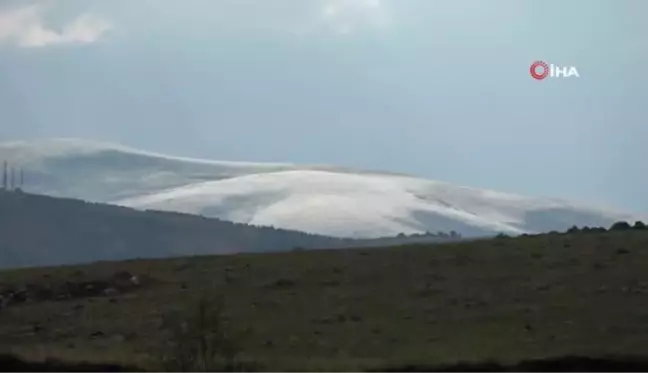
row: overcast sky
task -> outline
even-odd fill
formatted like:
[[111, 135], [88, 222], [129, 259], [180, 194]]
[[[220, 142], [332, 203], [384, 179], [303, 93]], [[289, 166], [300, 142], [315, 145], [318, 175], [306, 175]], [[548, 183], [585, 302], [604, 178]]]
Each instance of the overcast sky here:
[[[1, 0], [0, 5], [0, 140], [51, 137], [76, 137], [117, 142], [158, 152], [227, 160], [323, 163], [400, 172], [462, 184], [530, 195], [562, 197], [639, 212], [648, 212], [648, 21], [648, 0], [109, 0], [57, 0], [29, 1]], [[580, 78], [535, 80], [529, 76], [529, 65], [536, 60], [577, 68]]]

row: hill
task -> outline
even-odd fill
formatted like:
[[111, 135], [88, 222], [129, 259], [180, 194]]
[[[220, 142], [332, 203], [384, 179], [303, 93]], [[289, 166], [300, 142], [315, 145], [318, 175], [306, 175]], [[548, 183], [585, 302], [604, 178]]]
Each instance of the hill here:
[[188, 255], [278, 251], [297, 249], [338, 248], [356, 246], [380, 246], [409, 242], [440, 242], [460, 239], [460, 237], [430, 235], [363, 240], [343, 239], [267, 227], [258, 227], [186, 214], [155, 211], [143, 211], [112, 205], [0, 190], [0, 267], [33, 266], [68, 264], [107, 260], [142, 258], [156, 258]]
[[[174, 325], [204, 321], [200, 330], [215, 331], [226, 342], [241, 351], [239, 361], [249, 369], [334, 371], [385, 370], [425, 370], [431, 367], [493, 360], [523, 370], [530, 365], [514, 365], [519, 361], [563, 356], [600, 357], [611, 355], [645, 355], [648, 342], [648, 231], [639, 225], [636, 230], [620, 224], [615, 231], [581, 230], [566, 234], [549, 234], [443, 244], [429, 247], [425, 245], [372, 249], [325, 250], [106, 262], [85, 265], [0, 271], [0, 295], [9, 300], [0, 312], [0, 348], [30, 359], [52, 357], [93, 362], [113, 362], [156, 369], [168, 358], [188, 353], [171, 349], [178, 340], [189, 346], [196, 340], [175, 333]], [[596, 359], [570, 358], [535, 367], [622, 367], [631, 365], [605, 365]], [[195, 306], [203, 300], [221, 300], [214, 325], [199, 318]]]
[[534, 233], [568, 229], [571, 225], [608, 226], [619, 220], [648, 220], [642, 217], [557, 199], [528, 197], [455, 185], [443, 182], [381, 172], [357, 170], [334, 166], [229, 162], [183, 158], [147, 152], [118, 145], [71, 139], [46, 139], [29, 141], [0, 143], [0, 159], [25, 169], [25, 190], [29, 192], [108, 203], [143, 209], [164, 210], [202, 215], [240, 223], [281, 228], [337, 237], [372, 238], [443, 231], [456, 231], [467, 237], [493, 235], [502, 232], [509, 234]]
[[296, 246], [307, 248], [336, 247], [343, 244], [343, 240], [265, 227], [257, 227], [178, 213], [145, 212], [123, 207], [21, 193], [0, 192], [0, 235], [2, 242], [0, 249], [0, 262], [4, 267], [50, 265], [120, 259], [162, 257], [197, 254], [218, 254], [261, 251], [288, 250]]

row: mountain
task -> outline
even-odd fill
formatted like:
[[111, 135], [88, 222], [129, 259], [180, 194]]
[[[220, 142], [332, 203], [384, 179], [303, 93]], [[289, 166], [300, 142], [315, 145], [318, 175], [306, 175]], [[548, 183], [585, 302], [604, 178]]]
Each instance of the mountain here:
[[325, 165], [308, 165], [214, 161], [176, 157], [147, 152], [118, 145], [74, 139], [46, 139], [0, 143], [0, 159], [25, 169], [25, 190], [54, 196], [69, 197], [142, 209], [162, 210], [196, 214], [255, 225], [269, 226], [337, 237], [370, 238], [439, 231], [448, 232], [454, 230], [468, 237], [504, 232], [510, 234], [531, 233], [566, 229], [573, 225], [608, 226], [619, 220], [643, 220], [639, 217], [596, 207], [586, 206], [558, 199], [528, 197], [454, 185], [443, 182], [387, 173], [357, 170]]

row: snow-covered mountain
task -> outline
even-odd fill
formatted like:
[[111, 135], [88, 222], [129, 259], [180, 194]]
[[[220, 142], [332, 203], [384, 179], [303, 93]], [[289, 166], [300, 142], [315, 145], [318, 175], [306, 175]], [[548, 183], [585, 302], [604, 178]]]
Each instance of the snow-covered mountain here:
[[565, 229], [573, 225], [608, 226], [619, 220], [638, 220], [642, 217], [572, 203], [558, 199], [534, 198], [453, 185], [447, 183], [394, 174], [362, 171], [330, 166], [211, 161], [167, 156], [111, 144], [72, 139], [49, 139], [0, 143], [0, 159], [25, 169], [25, 191], [118, 204], [136, 208], [186, 212], [257, 225], [266, 225], [342, 237], [372, 237], [391, 236], [401, 233], [433, 232], [454, 230], [468, 236], [505, 232], [513, 234]]

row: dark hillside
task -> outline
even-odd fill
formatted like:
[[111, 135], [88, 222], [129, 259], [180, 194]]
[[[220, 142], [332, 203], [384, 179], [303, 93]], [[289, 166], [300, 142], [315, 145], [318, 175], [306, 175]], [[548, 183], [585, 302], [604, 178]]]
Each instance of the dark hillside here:
[[337, 248], [357, 246], [382, 246], [410, 242], [420, 243], [456, 240], [461, 237], [446, 235], [419, 235], [367, 240], [342, 239], [266, 227], [257, 227], [193, 215], [168, 212], [143, 211], [111, 205], [0, 190], [0, 267], [38, 266], [83, 263], [101, 260], [115, 260], [137, 258], [157, 258], [188, 255], [240, 253], [247, 252], [285, 251], [294, 249]]
[[185, 255], [288, 250], [296, 246], [310, 248], [342, 246], [345, 242], [339, 239], [265, 227], [256, 227], [192, 215], [162, 212], [140, 211], [112, 205], [89, 203], [72, 199], [65, 199], [15, 192], [0, 192], [0, 263], [2, 267], [51, 265], [133, 258], [147, 258]]

